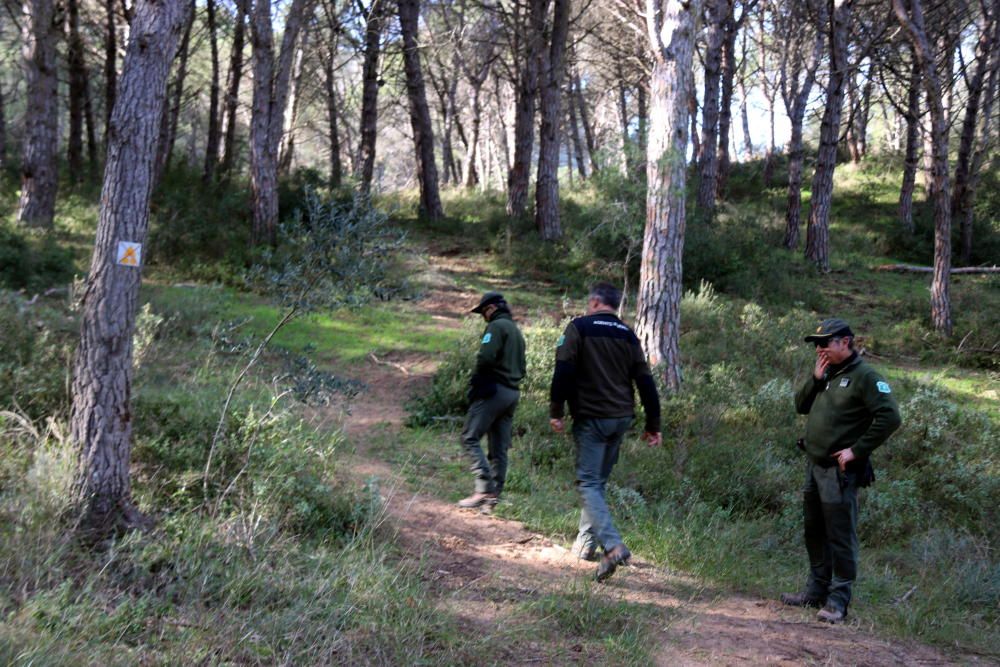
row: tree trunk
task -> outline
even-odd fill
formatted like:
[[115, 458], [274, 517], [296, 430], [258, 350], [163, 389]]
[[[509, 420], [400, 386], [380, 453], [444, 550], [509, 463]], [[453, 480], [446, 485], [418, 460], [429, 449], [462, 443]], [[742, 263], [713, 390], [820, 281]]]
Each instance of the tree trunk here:
[[728, 0], [707, 0], [706, 9], [706, 40], [704, 62], [705, 91], [703, 96], [702, 129], [698, 207], [707, 214], [714, 212], [719, 167], [718, 158], [719, 135], [720, 87], [722, 72], [722, 50], [726, 35], [725, 24], [729, 10]]
[[565, 77], [565, 51], [569, 26], [570, 0], [554, 0], [550, 42], [543, 68], [543, 84], [540, 109], [539, 155], [536, 194], [535, 222], [542, 239], [547, 241], [562, 238], [562, 232], [558, 206], [559, 200], [558, 175], [562, 85]]
[[57, 156], [58, 129], [57, 60], [58, 21], [55, 0], [24, 0], [22, 31], [26, 96], [25, 125], [21, 169], [21, 190], [17, 219], [19, 225], [52, 229], [58, 181]]
[[830, 71], [826, 91], [826, 104], [821, 125], [820, 140], [816, 169], [813, 180], [805, 256], [814, 262], [822, 272], [830, 271], [829, 254], [829, 219], [833, 188], [833, 179], [836, 162], [842, 111], [846, 82], [850, 72], [847, 56], [848, 34], [851, 23], [851, 0], [833, 0], [833, 11], [831, 16], [830, 47]]
[[582, 89], [582, 83], [578, 74], [576, 74], [573, 81], [574, 91], [574, 96], [577, 106], [586, 144], [591, 173], [595, 173], [599, 170], [596, 157], [597, 149], [593, 128], [590, 123], [586, 102]]
[[208, 128], [204, 163], [203, 168], [203, 182], [210, 183], [214, 178], [215, 171], [219, 158], [219, 146], [221, 138], [221, 132], [219, 108], [220, 94], [220, 69], [215, 0], [206, 0], [206, 14], [209, 37], [211, 74], [210, 83], [210, 99], [208, 117]]
[[933, 325], [938, 332], [948, 336], [952, 333], [950, 297], [951, 247], [951, 204], [949, 194], [948, 144], [948, 127], [941, 93], [942, 89], [934, 53], [931, 49], [925, 30], [921, 0], [909, 0], [910, 15], [904, 5], [904, 0], [892, 0], [892, 7], [900, 23], [908, 34], [920, 65], [924, 85], [930, 105], [933, 146], [933, 164], [932, 197], [934, 208], [935, 240], [934, 249], [934, 270], [931, 287], [931, 313]]
[[294, 157], [295, 141], [295, 128], [301, 91], [301, 79], [303, 68], [304, 54], [308, 45], [308, 33], [303, 33], [301, 45], [295, 52], [290, 80], [288, 100], [283, 115], [282, 130], [279, 142], [279, 175], [284, 176], [289, 175]]
[[[568, 142], [568, 147], [571, 145], [573, 149], [579, 175], [581, 180], [586, 179], [587, 176], [582, 142], [580, 137], [575, 105], [572, 94], [572, 89], [568, 93], [568, 115], [570, 138], [570, 142]], [[569, 171], [572, 172], [572, 167]]]
[[858, 87], [856, 77], [856, 73], [851, 73], [847, 78], [847, 91], [849, 115], [846, 123], [847, 127], [845, 135], [845, 139], [852, 164], [856, 165], [860, 163], [861, 159], [861, 148], [860, 139], [857, 132], [858, 124], [858, 116], [860, 113], [860, 103]]
[[292, 67], [297, 41], [304, 17], [312, 7], [312, 0], [293, 0], [286, 17], [281, 49], [276, 66], [274, 60], [273, 32], [270, 13], [270, 0], [256, 0], [252, 15], [253, 68], [254, 74], [253, 109], [251, 125], [251, 188], [253, 219], [251, 239], [254, 244], [275, 244], [278, 218], [277, 180], [278, 174], [278, 150], [283, 127], [284, 113], [288, 101]]
[[99, 161], [99, 150], [97, 140], [97, 134], [96, 121], [94, 115], [93, 102], [89, 79], [89, 75], [84, 80], [83, 93], [84, 97], [83, 99], [84, 117], [87, 140], [88, 166], [88, 178], [94, 179], [97, 172]]
[[690, 124], [690, 139], [692, 146], [692, 154], [696, 162], [700, 161], [702, 152], [701, 144], [697, 124], [697, 119], [698, 103], [696, 87], [696, 78], [693, 68], [689, 74], [688, 91], [689, 89], [688, 108], [688, 113]]
[[515, 107], [515, 119], [513, 164], [508, 175], [508, 196], [506, 210], [510, 217], [524, 216], [527, 206], [534, 138], [535, 103], [538, 90], [539, 68], [539, 59], [543, 46], [541, 30], [537, 26], [544, 23], [546, 0], [530, 0], [526, 47], [521, 68]]
[[335, 189], [341, 187], [343, 175], [343, 168], [341, 158], [341, 144], [338, 124], [339, 108], [339, 101], [337, 97], [334, 74], [334, 54], [336, 50], [334, 46], [324, 60], [324, 79], [326, 95], [328, 118], [328, 133], [330, 145], [330, 187]]
[[117, 81], [117, 32], [115, 6], [115, 0], [105, 0], [106, 25], [105, 42], [105, 128], [104, 144], [106, 149], [109, 140], [110, 120], [116, 97]]
[[132, 340], [141, 274], [141, 251], [133, 263], [119, 255], [119, 244], [126, 241], [141, 244], [146, 240], [157, 136], [170, 64], [191, 7], [186, 0], [136, 1], [120, 89], [107, 134], [109, 142], [96, 243], [82, 307], [80, 344], [76, 354], [72, 394], [71, 437], [80, 454], [73, 495], [79, 516], [78, 529], [90, 539], [98, 539], [141, 522], [132, 500], [130, 491]]
[[360, 187], [361, 191], [366, 194], [370, 192], [373, 177], [376, 152], [377, 126], [378, 115], [377, 100], [380, 81], [378, 67], [385, 10], [383, 0], [371, 0], [366, 16], [365, 41], [362, 70], [362, 105], [360, 119], [360, 142], [358, 159]]
[[637, 177], [642, 178], [645, 174], [645, 158], [647, 147], [648, 121], [649, 112], [648, 111], [647, 90], [645, 82], [640, 81], [636, 87], [637, 129], [637, 144], [639, 149], [637, 154], [636, 165], [636, 172]]
[[239, 90], [242, 77], [243, 63], [243, 53], [245, 40], [247, 9], [250, 0], [236, 0], [235, 5], [236, 9], [234, 33], [230, 56], [229, 70], [227, 80], [225, 106], [225, 130], [223, 142], [223, 155], [219, 169], [220, 175], [224, 178], [229, 174], [235, 162], [235, 139], [237, 123], [237, 110], [239, 99]]
[[738, 29], [734, 14], [733, 2], [730, 2], [725, 24], [725, 36], [722, 52], [722, 68], [719, 115], [719, 132], [718, 171], [716, 185], [716, 197], [722, 199], [727, 185], [730, 170], [730, 162], [729, 137], [732, 120], [732, 101], [736, 66], [735, 45]]
[[[439, 192], [437, 167], [435, 162], [433, 132], [418, 48], [419, 0], [398, 0], [400, 26], [403, 39], [403, 56], [410, 110], [410, 117], [415, 147], [418, 177], [420, 188], [420, 204], [421, 214], [432, 220], [440, 219], [444, 216]], [[477, 134], [479, 130], [479, 113], [474, 120]], [[477, 135], [472, 141], [473, 145], [479, 140]], [[478, 89], [475, 102], [478, 107]]]
[[194, 11], [194, 1], [192, 5], [178, 52], [178, 66], [171, 92], [164, 101], [164, 117], [161, 121], [161, 127], [158, 152], [154, 174], [154, 188], [169, 168], [176, 139], [185, 82], [190, 51], [190, 39], [193, 27]]
[[481, 87], [472, 85], [472, 119], [471, 134], [466, 153], [465, 166], [466, 171], [463, 178], [464, 186], [469, 189], [474, 188], [479, 182], [479, 175], [477, 171], [476, 164], [482, 117], [481, 92]]
[[628, 86], [621, 61], [616, 64], [618, 87], [618, 112], [621, 131], [623, 167], [626, 174], [634, 174], [637, 169], [635, 154], [635, 150], [632, 144], [630, 132], [630, 116], [627, 101]]
[[[812, 51], [803, 68], [798, 61], [793, 63], [793, 74], [790, 82], [785, 76], [785, 59], [782, 64], [782, 97], [790, 120], [791, 136], [788, 148], [788, 189], [786, 213], [786, 230], [783, 244], [786, 249], [794, 249], [798, 247], [801, 209], [801, 187], [803, 176], [804, 150], [803, 145], [803, 127], [805, 112], [814, 82], [823, 46], [823, 34], [817, 29]], [[800, 70], [804, 70], [804, 75], [800, 85], [799, 80]], [[796, 58], [798, 54], [788, 54], [792, 58]]]
[[650, 125], [647, 146], [647, 213], [636, 316], [636, 332], [652, 366], [662, 366], [668, 391], [677, 392], [681, 385], [681, 368], [679, 347], [682, 286], [682, 262], [685, 227], [685, 192], [689, 89], [695, 37], [695, 25], [699, 10], [697, 0], [651, 0], [647, 4], [647, 20], [654, 58], [650, 84]]
[[967, 264], [971, 257], [972, 245], [971, 216], [966, 216], [966, 209], [971, 207], [972, 203], [969, 191], [969, 185], [972, 174], [970, 168], [975, 145], [979, 114], [985, 85], [989, 74], [990, 64], [995, 68], [1000, 59], [994, 55], [999, 45], [995, 27], [1000, 24], [997, 20], [997, 16], [1000, 12], [1000, 1], [995, 1], [992, 16], [985, 20], [975, 51], [976, 65], [972, 76], [968, 82], [968, 95], [955, 168], [954, 188], [951, 204], [952, 217], [960, 221], [960, 261]]
[[86, 98], [87, 76], [83, 43], [80, 32], [79, 0], [67, 0], [66, 32], [67, 44], [68, 95], [69, 119], [67, 150], [67, 159], [70, 178], [77, 183], [84, 179], [83, 158], [84, 108]]
[[6, 115], [6, 103], [1, 85], [0, 87], [0, 171], [4, 170], [8, 167], [7, 156], [7, 138]]
[[915, 230], [913, 219], [913, 196], [918, 165], [918, 147], [920, 140], [919, 108], [920, 94], [920, 65], [914, 52], [908, 92], [908, 100], [906, 118], [906, 142], [903, 178], [899, 201], [899, 217], [901, 225], [907, 233], [912, 235]]

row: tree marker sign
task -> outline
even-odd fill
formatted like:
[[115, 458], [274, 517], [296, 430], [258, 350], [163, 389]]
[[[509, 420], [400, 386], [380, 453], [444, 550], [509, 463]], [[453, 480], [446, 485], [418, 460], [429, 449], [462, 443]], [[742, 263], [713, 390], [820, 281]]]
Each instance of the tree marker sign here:
[[141, 265], [141, 244], [121, 240], [118, 244], [116, 264], [125, 266], [138, 267]]

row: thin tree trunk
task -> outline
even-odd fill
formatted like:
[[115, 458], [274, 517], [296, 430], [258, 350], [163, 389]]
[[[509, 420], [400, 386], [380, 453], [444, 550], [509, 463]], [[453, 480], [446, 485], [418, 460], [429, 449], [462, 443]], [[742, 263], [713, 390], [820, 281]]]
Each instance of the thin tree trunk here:
[[[579, 132], [576, 113], [576, 106], [573, 102], [572, 90], [568, 91], [568, 114], [570, 139], [573, 149], [580, 178], [583, 180], [587, 177], [583, 148]], [[568, 141], [568, 148], [570, 144]]]
[[849, 112], [846, 127], [845, 139], [852, 164], [860, 164], [861, 156], [860, 139], [857, 134], [858, 120], [858, 116], [860, 113], [860, 102], [856, 77], [856, 73], [851, 73], [847, 78], [847, 86], [848, 108]]
[[203, 167], [203, 182], [210, 183], [214, 178], [215, 171], [219, 158], [219, 146], [221, 139], [221, 129], [219, 109], [220, 95], [220, 68], [216, 14], [216, 0], [206, 0], [206, 14], [209, 37], [211, 74], [210, 83], [210, 97], [208, 117], [208, 128], [205, 155]]
[[822, 272], [830, 271], [829, 254], [829, 221], [842, 111], [846, 82], [850, 72], [848, 60], [848, 33], [850, 29], [852, 0], [833, 0], [832, 21], [830, 35], [830, 70], [826, 93], [827, 100], [821, 125], [820, 140], [816, 169], [813, 180], [805, 256], [814, 262]]
[[158, 129], [172, 57], [191, 7], [186, 0], [136, 1], [130, 39], [122, 73], [121, 88], [109, 126], [109, 142], [96, 243], [83, 302], [80, 343], [76, 355], [72, 394], [71, 439], [80, 452], [73, 494], [79, 517], [78, 529], [90, 539], [98, 539], [143, 522], [132, 502], [130, 489], [132, 341], [141, 275], [141, 251], [132, 265], [118, 254], [122, 240], [142, 244], [146, 241]]
[[704, 60], [705, 91], [703, 96], [702, 129], [698, 207], [709, 215], [715, 208], [719, 164], [718, 148], [720, 140], [719, 114], [720, 108], [720, 87], [722, 72], [722, 51], [725, 38], [725, 23], [729, 9], [728, 0], [707, 0], [706, 11], [706, 40]]
[[283, 116], [282, 132], [279, 143], [279, 175], [285, 176], [290, 173], [292, 163], [294, 158], [295, 140], [294, 132], [298, 111], [299, 102], [301, 94], [301, 79], [303, 68], [304, 54], [308, 45], [308, 33], [303, 33], [300, 47], [296, 49], [293, 62], [292, 75], [290, 80], [288, 101]]
[[[817, 29], [813, 48], [807, 61], [804, 66], [804, 75], [800, 85], [800, 62], [794, 62], [791, 82], [785, 77], [786, 57], [782, 62], [782, 96], [791, 123], [791, 135], [788, 147], [788, 188], [786, 214], [786, 230], [783, 242], [784, 248], [793, 249], [798, 248], [801, 210], [801, 190], [804, 162], [803, 131], [804, 116], [815, 78], [823, 46], [823, 34]], [[794, 59], [797, 54], [787, 54]]]
[[541, 30], [538, 26], [544, 26], [546, 0], [530, 0], [527, 28], [526, 46], [522, 61], [515, 108], [515, 118], [513, 164], [508, 175], [508, 196], [506, 210], [510, 217], [520, 217], [524, 215], [527, 207], [534, 139], [534, 127], [535, 107], [539, 81], [539, 60], [543, 46]]
[[649, 112], [648, 111], [647, 90], [645, 82], [640, 81], [636, 88], [637, 128], [637, 142], [639, 150], [637, 155], [636, 164], [636, 175], [641, 178], [645, 175], [645, 159], [647, 147], [648, 121]]
[[636, 162], [629, 129], [630, 117], [628, 110], [627, 97], [628, 87], [621, 62], [616, 63], [618, 86], [618, 112], [621, 131], [623, 167], [626, 174], [633, 174], [637, 169]]
[[866, 157], [868, 153], [868, 135], [867, 131], [870, 118], [871, 101], [873, 86], [873, 79], [876, 74], [874, 69], [875, 65], [873, 63], [869, 68], [865, 83], [862, 89], [860, 105], [860, 112], [856, 118], [857, 122], [856, 132], [858, 138], [860, 154], [862, 158]]
[[697, 123], [698, 101], [697, 97], [695, 71], [692, 69], [689, 74], [688, 91], [689, 89], [688, 106], [688, 113], [690, 125], [690, 139], [692, 146], [692, 154], [695, 162], [700, 162], [702, 151], [702, 147], [698, 130]]
[[716, 183], [716, 198], [721, 199], [724, 195], [728, 180], [731, 160], [730, 155], [729, 137], [732, 121], [732, 101], [736, 66], [735, 45], [738, 29], [734, 14], [734, 3], [730, 2], [725, 23], [725, 36], [722, 52], [722, 69], [719, 114], [719, 130], [718, 171]]
[[955, 167], [954, 188], [951, 204], [952, 217], [960, 221], [960, 262], [969, 263], [972, 251], [972, 228], [966, 221], [971, 221], [971, 216], [966, 215], [965, 209], [971, 206], [972, 202], [969, 196], [969, 184], [972, 174], [970, 168], [976, 140], [976, 133], [984, 89], [991, 63], [995, 67], [1000, 60], [994, 56], [998, 43], [995, 26], [1000, 24], [995, 17], [1000, 13], [1000, 1], [995, 1], [992, 16], [984, 22], [975, 53], [976, 65], [968, 84], [968, 95]]
[[193, 27], [194, 13], [194, 2], [192, 1], [187, 23], [178, 52], [178, 67], [172, 87], [172, 91], [164, 101], [164, 118], [161, 122], [161, 128], [158, 152], [154, 174], [154, 187], [161, 179], [164, 173], [169, 169], [176, 139], [186, 77], [190, 50], [190, 39]]
[[360, 142], [358, 159], [360, 188], [365, 195], [370, 192], [373, 178], [376, 149], [378, 111], [377, 100], [380, 80], [378, 70], [383, 25], [385, 0], [371, 0], [366, 18], [365, 43], [362, 70], [362, 105], [360, 119]]
[[19, 225], [52, 229], [58, 183], [57, 154], [58, 131], [57, 122], [58, 107], [57, 86], [57, 35], [56, 6], [54, 0], [24, 0], [22, 31], [26, 98], [25, 123], [21, 168], [21, 190], [17, 218]]
[[480, 99], [481, 93], [481, 87], [472, 85], [472, 117], [471, 134], [466, 153], [465, 164], [466, 173], [463, 177], [464, 186], [469, 189], [474, 188], [479, 182], [479, 175], [476, 168], [476, 164], [482, 116], [482, 107]]
[[7, 148], [6, 106], [5, 98], [3, 93], [2, 86], [0, 86], [0, 170], [4, 170], [8, 167]]
[[919, 111], [920, 91], [920, 65], [914, 52], [908, 91], [908, 100], [906, 118], [906, 144], [904, 162], [904, 170], [899, 202], [899, 217], [902, 228], [909, 234], [913, 234], [915, 230], [913, 219], [913, 196], [918, 165], [918, 147], [920, 140]]
[[330, 53], [324, 59], [324, 79], [326, 95], [328, 118], [328, 133], [330, 144], [330, 188], [338, 188], [342, 185], [343, 171], [341, 156], [341, 146], [338, 122], [339, 110], [339, 101], [337, 97], [334, 74], [334, 54], [337, 48], [333, 47]]
[[[419, 0], [398, 0], [400, 26], [403, 39], [403, 56], [410, 110], [410, 117], [414, 140], [420, 189], [421, 213], [432, 220], [440, 219], [444, 215], [440, 198], [437, 167], [435, 161], [433, 132], [418, 48]], [[472, 141], [473, 146], [479, 140], [477, 135]], [[477, 134], [479, 118], [475, 119]], [[478, 106], [478, 90], [476, 103]]]
[[239, 92], [242, 76], [247, 14], [247, 8], [250, 0], [235, 0], [236, 9], [234, 33], [230, 56], [229, 72], [227, 78], [225, 105], [225, 130], [223, 142], [223, 155], [219, 169], [220, 176], [224, 178], [229, 175], [235, 163], [235, 140], [237, 124], [237, 110], [239, 99]]
[[105, 42], [105, 61], [104, 65], [105, 81], [105, 132], [104, 141], [106, 149], [109, 139], [110, 120], [116, 97], [117, 81], [117, 32], [115, 6], [115, 0], [105, 0], [106, 25]]
[[682, 260], [686, 220], [685, 195], [688, 112], [696, 18], [699, 13], [698, 0], [651, 0], [647, 4], [647, 20], [654, 60], [650, 84], [650, 125], [648, 138], [646, 220], [636, 315], [636, 331], [651, 365], [662, 367], [668, 391], [677, 392], [681, 387], [680, 336], [680, 307], [682, 291]]
[[97, 172], [99, 160], [99, 151], [97, 139], [97, 133], [96, 122], [94, 114], [92, 94], [88, 75], [84, 80], [83, 95], [84, 95], [83, 102], [85, 127], [87, 139], [88, 169], [88, 178], [94, 179]]
[[558, 174], [561, 109], [561, 92], [565, 74], [565, 52], [569, 26], [570, 0], [554, 0], [550, 42], [543, 68], [543, 83], [540, 109], [539, 156], [536, 192], [535, 222], [542, 239], [547, 241], [562, 238], [562, 231], [558, 208], [559, 199]]
[[951, 205], [949, 192], [948, 145], [948, 128], [943, 100], [940, 94], [942, 88], [934, 54], [931, 50], [924, 25], [921, 0], [909, 0], [910, 10], [908, 14], [903, 0], [892, 0], [892, 8], [914, 47], [930, 107], [933, 142], [933, 165], [932, 198], [934, 206], [935, 239], [934, 250], [934, 270], [931, 288], [931, 316], [934, 327], [940, 333], [950, 337], [952, 330], [950, 298], [951, 248]]
[[586, 102], [582, 89], [582, 83], [579, 75], [577, 72], [573, 78], [573, 98], [576, 103], [587, 149], [587, 155], [589, 160], [591, 173], [595, 173], [599, 170], [596, 156], [597, 148], [593, 128], [590, 123]]
[[74, 182], [80, 182], [84, 179], [83, 158], [84, 108], [86, 95], [87, 77], [83, 42], [80, 33], [79, 0], [67, 0], [66, 32], [67, 42], [68, 95], [69, 119], [67, 150], [67, 159], [70, 177]]

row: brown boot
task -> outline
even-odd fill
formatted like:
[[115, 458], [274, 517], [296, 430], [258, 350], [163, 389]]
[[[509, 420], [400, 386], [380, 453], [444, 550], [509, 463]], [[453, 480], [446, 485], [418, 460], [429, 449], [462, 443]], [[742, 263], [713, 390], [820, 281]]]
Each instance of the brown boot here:
[[604, 554], [598, 566], [596, 574], [596, 581], [603, 582], [613, 574], [619, 565], [627, 565], [631, 556], [630, 552], [624, 544], [619, 544]]
[[781, 593], [780, 600], [783, 604], [791, 606], [821, 608], [824, 604], [826, 600], [810, 596], [806, 593]]
[[477, 492], [472, 495], [459, 501], [458, 507], [468, 509], [478, 508], [486, 505], [495, 505], [498, 500], [497, 494], [485, 492]]

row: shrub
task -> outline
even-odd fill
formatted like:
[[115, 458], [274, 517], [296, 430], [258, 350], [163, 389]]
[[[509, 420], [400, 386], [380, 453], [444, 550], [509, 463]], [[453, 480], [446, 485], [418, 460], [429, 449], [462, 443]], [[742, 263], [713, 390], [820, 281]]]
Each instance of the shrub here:
[[71, 281], [75, 271], [74, 258], [72, 250], [60, 246], [52, 234], [33, 233], [0, 224], [0, 288], [19, 289], [37, 291], [53, 285], [65, 284]]

